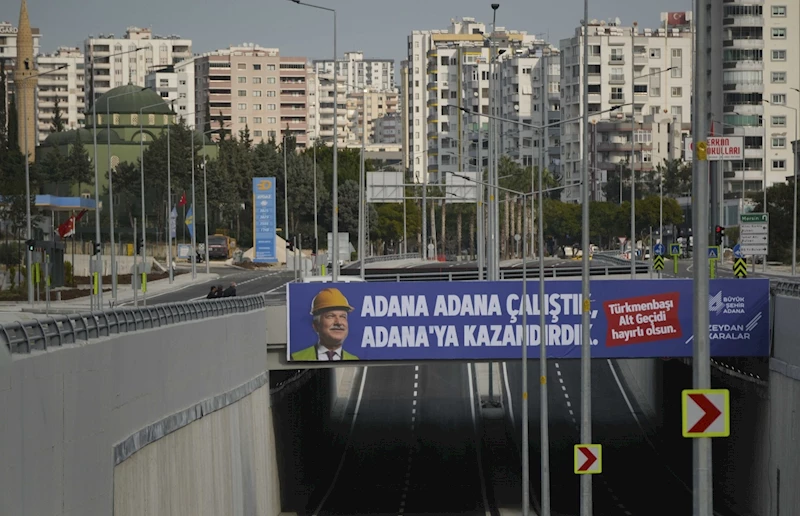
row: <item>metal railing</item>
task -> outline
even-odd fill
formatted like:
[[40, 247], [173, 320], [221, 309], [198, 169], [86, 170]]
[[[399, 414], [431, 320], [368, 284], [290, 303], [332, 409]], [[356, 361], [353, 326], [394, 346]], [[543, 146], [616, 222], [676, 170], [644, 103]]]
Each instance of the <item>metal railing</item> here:
[[274, 304], [285, 304], [285, 296], [281, 303], [277, 303], [273, 296], [257, 295], [161, 304], [137, 308], [117, 308], [98, 312], [64, 315], [0, 325], [0, 343], [8, 347], [12, 353], [29, 353], [89, 340], [148, 329], [157, 328], [174, 324], [254, 311]]
[[800, 297], [800, 281], [772, 280], [770, 283], [771, 291], [773, 295], [781, 295], [791, 297]]
[[[416, 259], [420, 258], [420, 253], [407, 253], [403, 254], [385, 255], [368, 257], [364, 259], [364, 263], [367, 264], [380, 262], [393, 261]], [[360, 267], [360, 261], [356, 260], [343, 268], [356, 268]]]

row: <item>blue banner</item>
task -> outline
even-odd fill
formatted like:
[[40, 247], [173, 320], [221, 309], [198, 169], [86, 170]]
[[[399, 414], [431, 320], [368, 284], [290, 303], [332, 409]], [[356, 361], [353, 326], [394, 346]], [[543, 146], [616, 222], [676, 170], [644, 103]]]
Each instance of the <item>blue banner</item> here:
[[[520, 359], [522, 340], [522, 282], [496, 282], [298, 283], [288, 283], [288, 359], [295, 361], [334, 360], [435, 360], [472, 359], [510, 360]], [[691, 357], [693, 348], [693, 288], [691, 279], [663, 279], [659, 280], [605, 280], [592, 282], [590, 305], [592, 353], [593, 358]], [[769, 356], [769, 279], [720, 279], [710, 281], [709, 309], [711, 354], [720, 357]], [[583, 303], [580, 281], [547, 281], [546, 285], [545, 306], [548, 357], [556, 359], [580, 358], [581, 316]], [[529, 281], [527, 287], [527, 319], [529, 346], [538, 347], [540, 342], [538, 282]], [[538, 357], [538, 350], [528, 354], [532, 359]]]
[[266, 178], [253, 178], [253, 207], [254, 257], [253, 261], [257, 263], [277, 263], [276, 248], [276, 217], [275, 180], [274, 176]]
[[194, 238], [194, 221], [193, 206], [190, 206], [189, 210], [186, 212], [185, 219], [185, 224], [187, 227], [190, 234], [190, 238]]

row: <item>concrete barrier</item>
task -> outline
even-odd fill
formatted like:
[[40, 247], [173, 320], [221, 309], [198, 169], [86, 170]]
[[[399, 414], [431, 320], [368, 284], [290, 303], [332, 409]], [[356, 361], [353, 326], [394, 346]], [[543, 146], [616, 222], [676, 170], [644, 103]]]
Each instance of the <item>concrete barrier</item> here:
[[[198, 472], [177, 467], [194, 454], [208, 457], [211, 438], [224, 436], [220, 424], [238, 425], [239, 443], [218, 442], [215, 446], [229, 446], [227, 453], [233, 458], [256, 446], [255, 440], [268, 440], [262, 423], [245, 429], [241, 422], [267, 417], [246, 415], [268, 413], [261, 394], [238, 408], [229, 407], [265, 384], [266, 351], [263, 340], [252, 337], [266, 333], [264, 313], [255, 311], [94, 340], [26, 355], [14, 355], [6, 375], [0, 376], [0, 496], [2, 513], [16, 516], [61, 515], [107, 516], [114, 513], [114, 492], [125, 500], [154, 495], [152, 503], [161, 508], [171, 507], [171, 514], [198, 514], [187, 499], [170, 506], [173, 494], [152, 485], [154, 476], [145, 484], [132, 481], [143, 478], [137, 466], [123, 465], [126, 460], [156, 443], [145, 455], [154, 457], [158, 483], [186, 486], [207, 480]], [[237, 514], [246, 502], [242, 497], [254, 480], [242, 476], [253, 468], [266, 468], [268, 463], [255, 464], [231, 463], [232, 481], [197, 485], [179, 491], [183, 497], [201, 489], [232, 504], [222, 513]], [[232, 408], [206, 422], [201, 419], [226, 407]], [[119, 482], [115, 487], [114, 466], [121, 463]], [[157, 442], [165, 436], [172, 445]]]

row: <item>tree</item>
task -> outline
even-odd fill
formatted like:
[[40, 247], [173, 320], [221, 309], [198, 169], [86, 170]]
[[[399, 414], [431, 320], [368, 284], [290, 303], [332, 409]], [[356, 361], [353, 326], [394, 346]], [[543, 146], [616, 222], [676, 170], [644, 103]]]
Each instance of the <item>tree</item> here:
[[7, 98], [8, 94], [7, 89], [7, 79], [5, 69], [5, 58], [0, 57], [0, 148], [6, 148], [7, 126], [6, 124], [7, 120]]
[[70, 150], [66, 160], [66, 168], [65, 177], [69, 184], [78, 186], [78, 195], [80, 195], [80, 189], [82, 184], [89, 184], [93, 182], [93, 169], [87, 152], [81, 140], [80, 133], [75, 132], [75, 140]]
[[211, 117], [210, 104], [210, 100], [207, 100], [205, 104], [205, 110], [204, 121], [203, 134], [210, 134], [211, 130], [212, 130], [211, 125]]
[[7, 129], [7, 135], [6, 144], [9, 150], [15, 149], [19, 150], [18, 133], [18, 122], [15, 95], [10, 95], [10, 99], [8, 108]]
[[[767, 210], [769, 214], [769, 260], [779, 260], [785, 262], [791, 261], [792, 236], [793, 226], [794, 186], [793, 179], [785, 183], [778, 183], [767, 188]], [[756, 203], [755, 212], [764, 212], [762, 195], [758, 195], [755, 199]]]
[[59, 146], [54, 144], [49, 148], [35, 164], [37, 172], [37, 176], [42, 183], [49, 183], [55, 186], [55, 194], [60, 196], [61, 188], [66, 183], [67, 190], [71, 185], [68, 164], [66, 157], [61, 152]]
[[659, 174], [663, 174], [664, 181], [663, 188], [664, 195], [675, 197], [690, 196], [692, 191], [692, 171], [691, 164], [678, 159], [672, 160], [665, 159], [663, 163], [657, 165], [656, 169]]
[[59, 133], [65, 131], [65, 125], [60, 107], [59, 96], [56, 94], [54, 104], [54, 112], [53, 119], [51, 125], [51, 132]]

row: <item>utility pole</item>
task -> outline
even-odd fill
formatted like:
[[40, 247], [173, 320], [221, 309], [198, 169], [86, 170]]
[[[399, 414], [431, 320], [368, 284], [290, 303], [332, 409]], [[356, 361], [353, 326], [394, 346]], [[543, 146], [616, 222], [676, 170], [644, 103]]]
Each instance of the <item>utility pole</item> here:
[[[707, 9], [709, 0], [695, 0], [694, 20], [697, 25], [694, 79], [694, 111], [692, 115], [692, 134], [694, 138], [695, 155], [692, 162], [693, 194], [693, 285], [694, 289], [693, 302], [693, 384], [695, 389], [709, 389], [710, 385], [709, 297], [709, 271], [707, 261], [709, 241], [709, 162], [705, 159], [699, 160], [697, 150], [700, 142], [705, 141], [708, 130], [709, 107], [707, 98], [708, 82], [706, 72], [708, 68], [707, 48], [709, 44], [707, 31], [708, 21]], [[710, 438], [695, 438], [693, 442], [693, 516], [713, 516], [712, 451]]]

